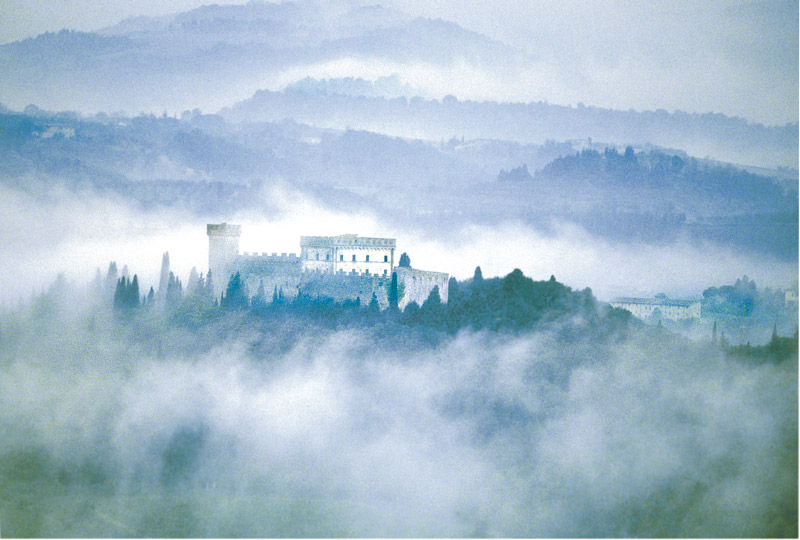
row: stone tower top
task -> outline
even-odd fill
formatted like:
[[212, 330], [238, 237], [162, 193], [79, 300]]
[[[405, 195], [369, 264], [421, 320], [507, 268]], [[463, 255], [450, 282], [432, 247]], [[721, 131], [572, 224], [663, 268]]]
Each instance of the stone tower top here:
[[237, 225], [224, 223], [219, 224], [207, 224], [207, 235], [210, 236], [239, 237], [241, 234], [241, 225]]

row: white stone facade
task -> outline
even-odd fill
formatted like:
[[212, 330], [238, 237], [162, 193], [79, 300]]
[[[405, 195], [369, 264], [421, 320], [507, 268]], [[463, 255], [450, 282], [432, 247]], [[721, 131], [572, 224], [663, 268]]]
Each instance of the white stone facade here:
[[698, 300], [675, 300], [663, 298], [656, 298], [652, 299], [642, 298], [617, 298], [609, 304], [617, 308], [626, 309], [639, 319], [646, 319], [650, 317], [658, 310], [662, 318], [678, 321], [681, 320], [695, 318], [699, 319], [701, 315], [701, 302]]
[[396, 245], [396, 240], [391, 238], [375, 238], [359, 237], [355, 234], [346, 234], [337, 236], [302, 236], [300, 242], [302, 267], [304, 271], [316, 271], [326, 273], [390, 276], [394, 265], [394, 256]]

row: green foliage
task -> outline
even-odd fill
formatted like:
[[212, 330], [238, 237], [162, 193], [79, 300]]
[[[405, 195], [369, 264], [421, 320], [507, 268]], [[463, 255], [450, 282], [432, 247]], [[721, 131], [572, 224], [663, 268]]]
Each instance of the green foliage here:
[[710, 287], [703, 292], [703, 310], [709, 314], [722, 314], [742, 316], [748, 316], [752, 314], [754, 309], [760, 300], [755, 282], [745, 276], [741, 279], [738, 279], [734, 285], [728, 285], [720, 287]]
[[113, 306], [115, 311], [119, 313], [128, 313], [140, 306], [138, 278], [135, 274], [132, 281], [125, 277], [120, 277], [117, 283], [113, 299]]
[[398, 264], [399, 268], [400, 267], [410, 268], [411, 266], [410, 258], [407, 253], [403, 252], [400, 257]]
[[[245, 282], [239, 272], [232, 274], [218, 307], [211, 291], [211, 277], [198, 276], [193, 292], [183, 296], [180, 280], [170, 273], [167, 280], [164, 314], [168, 323], [200, 330], [204, 325], [219, 319], [224, 311], [245, 312], [261, 319], [293, 319], [332, 328], [353, 325], [398, 324], [409, 327], [418, 327], [430, 337], [442, 332], [455, 333], [464, 328], [509, 332], [520, 332], [559, 321], [572, 325], [577, 321], [607, 335], [636, 323], [617, 310], [602, 311], [589, 289], [576, 292], [560, 283], [552, 275], [548, 281], [534, 281], [516, 269], [503, 278], [484, 279], [478, 266], [472, 279], [462, 282], [453, 278], [449, 282], [449, 302], [443, 304], [438, 286], [433, 288], [421, 306], [414, 302], [409, 302], [401, 314], [398, 309], [402, 288], [395, 272], [387, 287], [389, 307], [382, 315], [377, 295], [373, 292], [369, 302], [362, 306], [360, 299], [337, 302], [331, 298], [299, 294], [289, 301], [284, 298], [282, 289], [275, 287], [269, 303], [262, 281], [251, 303]], [[124, 278], [118, 279], [114, 303], [115, 310], [129, 312], [139, 305], [138, 276], [131, 281]], [[155, 295], [151, 288], [146, 303], [151, 306]]]
[[380, 310], [378, 300], [376, 295], [373, 291], [371, 299], [367, 308], [370, 313], [378, 313]]
[[523, 182], [532, 181], [533, 179], [528, 170], [527, 164], [523, 164], [522, 166], [514, 168], [509, 171], [502, 169], [498, 175], [498, 181], [505, 182]]
[[396, 272], [393, 272], [387, 296], [389, 305], [389, 309], [394, 311], [398, 310], [398, 304], [401, 297], [398, 287], [398, 281]]
[[173, 272], [169, 272], [167, 284], [165, 301], [168, 309], [176, 308], [181, 302], [183, 298], [183, 294], [181, 281], [174, 276]]
[[246, 285], [242, 279], [240, 273], [236, 272], [230, 279], [225, 292], [221, 299], [220, 305], [224, 309], [229, 311], [246, 310], [249, 306], [249, 297]]
[[761, 346], [752, 346], [748, 343], [738, 346], [730, 347], [725, 343], [721, 345], [729, 358], [752, 364], [771, 363], [779, 363], [793, 358], [796, 363], [798, 354], [798, 334], [797, 330], [792, 337], [781, 337], [777, 335], [777, 331], [774, 330], [771, 340], [767, 345]]
[[251, 306], [254, 311], [260, 311], [265, 310], [268, 304], [266, 294], [264, 287], [263, 280], [260, 280], [258, 289], [256, 293], [251, 300]]

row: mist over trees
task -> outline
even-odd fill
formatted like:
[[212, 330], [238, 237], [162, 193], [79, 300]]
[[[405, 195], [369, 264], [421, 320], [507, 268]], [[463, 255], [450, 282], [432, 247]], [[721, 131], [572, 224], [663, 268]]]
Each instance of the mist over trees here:
[[[84, 288], [61, 278], [29, 304], [1, 311], [0, 322], [0, 504], [5, 534], [13, 536], [283, 536], [469, 535], [486, 536], [638, 536], [795, 535], [797, 530], [797, 337], [775, 337], [766, 347], [725, 347], [708, 339], [696, 343], [597, 302], [589, 290], [573, 291], [556, 280], [533, 281], [517, 269], [506, 276], [485, 278], [478, 267], [472, 279], [451, 281], [449, 304], [442, 304], [435, 290], [421, 307], [411, 302], [402, 313], [361, 302], [304, 297], [264, 304], [265, 291], [259, 287], [246, 310], [240, 282], [234, 274], [225, 290], [227, 307], [206, 294], [203, 276], [173, 304], [158, 305], [149, 300], [130, 311], [119, 302], [138, 278], [117, 277], [116, 263], [108, 270], [118, 289], [111, 298], [102, 279]], [[41, 402], [54, 404], [58, 413], [43, 414]], [[172, 274], [165, 287], [175, 289], [180, 279]]]
[[[619, 7], [492, 4], [500, 19], [541, 10], [521, 31], [516, 20], [496, 25], [492, 36], [526, 32], [527, 52], [453, 23], [362, 1], [252, 1], [239, 5], [211, 5], [158, 17], [136, 17], [94, 32], [58, 31], [0, 46], [0, 307], [0, 537], [798, 537], [798, 473], [798, 122], [769, 126], [709, 109], [778, 119], [797, 107], [780, 92], [796, 87], [796, 8], [771, 3]], [[416, 283], [385, 275], [380, 290], [340, 301], [250, 272], [270, 257], [226, 275], [207, 272], [205, 223], [242, 223], [241, 249], [295, 250], [295, 235], [355, 233], [396, 239], [390, 266], [437, 269], [452, 276], [420, 301]], [[616, 296], [669, 296], [699, 300], [700, 318], [674, 320], [658, 309], [644, 321], [603, 301]], [[621, 110], [575, 103], [584, 92], [598, 103], [624, 103], [609, 93], [608, 82], [655, 110]], [[548, 17], [570, 10], [567, 51]], [[618, 36], [607, 35], [625, 9], [641, 19]], [[586, 22], [603, 40], [585, 49]], [[440, 7], [407, 4], [407, 9], [432, 13]]]

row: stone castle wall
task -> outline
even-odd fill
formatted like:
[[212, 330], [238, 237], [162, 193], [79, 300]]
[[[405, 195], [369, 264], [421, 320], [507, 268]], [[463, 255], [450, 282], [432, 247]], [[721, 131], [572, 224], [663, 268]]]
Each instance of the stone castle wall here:
[[249, 294], [252, 296], [256, 294], [262, 281], [267, 299], [270, 302], [275, 290], [282, 291], [284, 298], [290, 299], [295, 297], [301, 282], [301, 259], [295, 254], [254, 254], [244, 253], [235, 260], [231, 269], [234, 274], [237, 270], [247, 285]]
[[439, 286], [439, 292], [442, 303], [446, 303], [448, 298], [449, 276], [447, 273], [421, 270], [405, 267], [396, 267], [393, 271], [398, 275], [398, 288], [401, 288], [400, 284], [402, 284], [402, 296], [398, 305], [402, 309], [412, 301], [421, 306], [427, 298], [435, 286]]
[[360, 299], [361, 306], [369, 305], [374, 292], [381, 310], [388, 307], [388, 288], [390, 284], [390, 279], [382, 276], [368, 275], [331, 274], [312, 272], [304, 272], [301, 278], [300, 291], [312, 297], [329, 297], [339, 302], [346, 300]]

